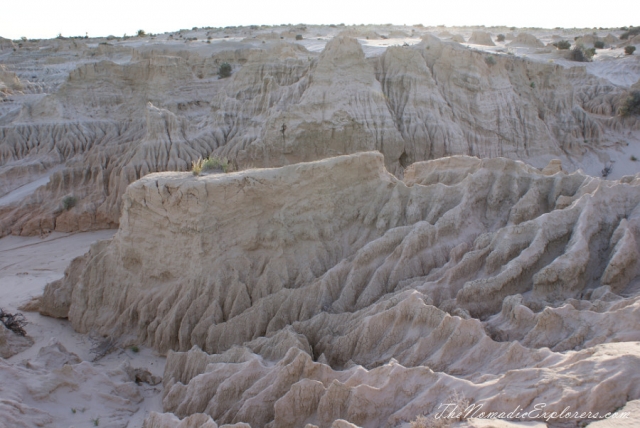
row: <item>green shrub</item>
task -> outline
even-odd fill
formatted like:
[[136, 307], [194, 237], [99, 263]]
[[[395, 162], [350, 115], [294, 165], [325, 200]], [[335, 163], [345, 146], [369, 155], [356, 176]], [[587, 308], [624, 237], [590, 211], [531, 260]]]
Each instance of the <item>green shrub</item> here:
[[74, 207], [77, 203], [77, 198], [74, 196], [66, 196], [62, 201], [62, 205], [64, 209], [68, 211], [69, 210]]
[[506, 41], [505, 40], [505, 35], [503, 34], [498, 34], [497, 39], [497, 41], [502, 42]]
[[200, 158], [196, 161], [192, 161], [192, 173], [197, 176], [204, 172], [218, 170], [220, 170], [225, 173], [230, 172], [234, 169], [229, 162], [227, 158], [220, 158], [215, 156], [211, 156], [204, 159]]
[[535, 88], [536, 87], [535, 82], [531, 82], [530, 85], [531, 88]]
[[490, 55], [485, 58], [485, 63], [486, 61], [487, 65], [492, 66], [496, 64], [496, 62], [495, 58], [491, 55]]
[[552, 44], [555, 46], [559, 49], [562, 50], [566, 50], [570, 49], [571, 45], [572, 44], [568, 41], [566, 40], [562, 40]]
[[205, 171], [215, 170], [219, 166], [219, 162], [217, 158], [213, 157], [209, 157], [209, 158], [204, 159], [202, 166], [202, 171], [207, 172]]
[[139, 31], [138, 29], [137, 36], [140, 37], [144, 37], [146, 36], [146, 32], [144, 30], [140, 29]]
[[581, 46], [576, 46], [568, 53], [567, 59], [578, 62], [590, 62], [594, 54], [595, 50], [589, 49], [585, 49]]
[[298, 40], [303, 40], [303, 36], [299, 34], [295, 36], [295, 39]]
[[636, 90], [631, 92], [629, 96], [623, 101], [622, 105], [619, 110], [619, 114], [622, 116], [640, 115], [640, 91]]
[[628, 29], [625, 27], [621, 28], [627, 30], [620, 37], [621, 40], [625, 40], [629, 39], [629, 38], [637, 35], [640, 34], [640, 27], [632, 27]]
[[605, 44], [604, 43], [603, 41], [597, 41], [594, 43], [594, 47], [598, 49], [604, 49]]
[[130, 347], [130, 350], [134, 353], [138, 353], [140, 350], [138, 346], [134, 345]]
[[632, 55], [636, 49], [636, 47], [632, 45], [628, 45], [630, 46], [626, 46], [624, 50], [626, 55]]
[[223, 62], [219, 67], [218, 70], [218, 74], [219, 78], [226, 78], [230, 76], [231, 74], [232, 69], [231, 65], [227, 62]]
[[631, 154], [630, 160], [634, 162], [638, 160], [636, 156], [632, 155]]

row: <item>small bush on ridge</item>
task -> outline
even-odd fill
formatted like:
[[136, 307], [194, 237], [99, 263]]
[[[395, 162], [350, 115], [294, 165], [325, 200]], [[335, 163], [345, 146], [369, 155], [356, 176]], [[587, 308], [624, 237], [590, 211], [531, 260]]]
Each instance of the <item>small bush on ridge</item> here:
[[624, 50], [626, 55], [632, 55], [636, 49], [636, 47], [632, 45], [628, 45], [630, 46], [626, 46]]
[[586, 49], [582, 46], [575, 46], [569, 53], [567, 57], [570, 61], [584, 62], [590, 62], [595, 52], [595, 49]]
[[227, 62], [224, 62], [219, 66], [218, 73], [219, 78], [226, 78], [230, 76], [231, 74], [232, 69], [231, 65]]
[[233, 167], [229, 162], [227, 158], [220, 158], [215, 156], [211, 156], [204, 159], [200, 158], [196, 161], [192, 161], [192, 173], [197, 176], [203, 172], [215, 170], [220, 170], [225, 173], [232, 171]]

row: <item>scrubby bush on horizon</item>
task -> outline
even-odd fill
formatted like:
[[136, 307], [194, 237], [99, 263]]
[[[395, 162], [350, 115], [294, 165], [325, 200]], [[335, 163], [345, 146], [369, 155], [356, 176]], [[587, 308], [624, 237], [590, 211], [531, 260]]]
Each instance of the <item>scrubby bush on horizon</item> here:
[[505, 35], [503, 34], [498, 34], [497, 36], [497, 40], [498, 42], [502, 42], [505, 41]]
[[231, 74], [232, 69], [231, 65], [227, 62], [223, 62], [219, 67], [218, 70], [218, 74], [219, 78], [226, 78], [230, 76]]
[[604, 42], [602, 41], [597, 41], [595, 42], [594, 43], [594, 48], [600, 49], [604, 49]]
[[139, 31], [138, 29], [137, 35], [138, 37], [142, 37], [146, 36], [146, 32], [144, 30], [140, 29]]
[[632, 37], [640, 34], [640, 26], [638, 27], [632, 27], [628, 29], [624, 28], [628, 31], [626, 31], [620, 36], [621, 41], [622, 40], [626, 40]]
[[555, 43], [553, 43], [553, 46], [557, 47], [557, 49], [562, 50], [566, 50], [570, 49], [571, 45], [572, 44], [568, 41], [566, 40], [562, 40]]
[[627, 46], [626, 46], [624, 50], [626, 55], [631, 55], [635, 52], [636, 48], [635, 46], [631, 45]]

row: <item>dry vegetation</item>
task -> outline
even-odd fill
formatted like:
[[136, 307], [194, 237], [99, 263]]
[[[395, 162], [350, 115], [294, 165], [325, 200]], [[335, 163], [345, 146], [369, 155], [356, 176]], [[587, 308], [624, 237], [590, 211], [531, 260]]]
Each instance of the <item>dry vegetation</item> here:
[[10, 330], [14, 333], [20, 336], [26, 336], [26, 330], [23, 328], [28, 324], [23, 314], [19, 313], [13, 314], [5, 312], [0, 308], [0, 322], [2, 322], [6, 328]]
[[197, 160], [192, 162], [192, 173], [197, 176], [205, 172], [220, 171], [226, 173], [233, 171], [233, 166], [226, 157], [221, 158], [212, 155], [204, 159], [200, 158]]

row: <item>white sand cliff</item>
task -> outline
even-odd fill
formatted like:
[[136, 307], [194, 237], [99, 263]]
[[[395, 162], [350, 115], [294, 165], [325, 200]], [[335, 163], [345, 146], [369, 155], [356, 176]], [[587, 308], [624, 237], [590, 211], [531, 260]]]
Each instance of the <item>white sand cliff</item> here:
[[[64, 39], [16, 42], [0, 39], [0, 254], [1, 309], [27, 316], [27, 338], [0, 329], [0, 426], [98, 426], [161, 428], [267, 427], [458, 427], [633, 426], [640, 422], [640, 315], [640, 161], [640, 120], [617, 114], [631, 91], [640, 89], [640, 57], [624, 54], [619, 31], [470, 28], [295, 26], [195, 30], [126, 39]], [[541, 402], [547, 412], [628, 413], [624, 419], [512, 417], [490, 421], [472, 416], [437, 419], [441, 404], [453, 400], [494, 412], [533, 412]], [[580, 36], [586, 47], [601, 40], [609, 44], [589, 63], [572, 63], [550, 43]], [[238, 172], [192, 175], [191, 161], [213, 154], [227, 157]], [[226, 61], [234, 67], [230, 78], [218, 79], [218, 65]]]
[[[395, 426], [420, 414], [434, 412], [436, 403], [456, 392], [504, 412], [515, 402], [529, 401], [531, 387], [557, 412], [568, 406], [606, 413], [637, 397], [636, 386], [637, 290], [639, 177], [610, 182], [577, 173], [541, 172], [518, 161], [455, 157], [411, 165], [401, 182], [386, 171], [382, 154], [364, 153], [280, 168], [195, 177], [190, 173], [151, 174], [131, 185], [125, 194], [120, 229], [112, 239], [93, 245], [90, 252], [72, 263], [64, 279], [48, 284], [40, 311], [68, 318], [76, 331], [102, 333], [126, 346], [139, 343], [169, 355], [164, 374], [163, 409], [181, 418], [205, 412], [218, 424], [244, 422], [254, 426], [329, 426], [338, 418], [363, 426]], [[147, 419], [147, 426], [165, 426], [165, 419]], [[557, 379], [541, 387], [539, 377]], [[596, 385], [608, 391], [602, 395], [592, 393]], [[528, 374], [535, 366], [539, 376]]]
[[[554, 32], [519, 31], [510, 41], [498, 42], [496, 32], [512, 34], [507, 27], [494, 30], [452, 29], [441, 38], [442, 28], [346, 27], [294, 26], [283, 28], [240, 28], [196, 30], [124, 39], [61, 39], [20, 42], [15, 51], [7, 44], [0, 54], [0, 91], [4, 102], [0, 103], [0, 196], [51, 172], [51, 181], [31, 196], [0, 207], [0, 234], [32, 235], [51, 230], [65, 232], [117, 227], [126, 185], [151, 172], [188, 169], [193, 160], [212, 153], [230, 158], [239, 168], [279, 166], [368, 150], [382, 151], [388, 170], [399, 178], [410, 163], [452, 155], [522, 159], [540, 168], [557, 157], [569, 171], [581, 168], [594, 176], [611, 165], [613, 179], [638, 171], [638, 164], [630, 160], [638, 146], [638, 120], [617, 117], [618, 108], [640, 76], [640, 55], [624, 56], [625, 40], [598, 51], [592, 63], [579, 63], [565, 60], [566, 51], [538, 46], [556, 41]], [[572, 41], [577, 35], [605, 40], [613, 30], [601, 31], [599, 37], [567, 29], [559, 38]], [[227, 79], [217, 78], [218, 66], [225, 61], [231, 63], [234, 73]], [[60, 210], [60, 201], [71, 195], [79, 201], [70, 211]], [[468, 44], [452, 42], [446, 34], [461, 36]]]

